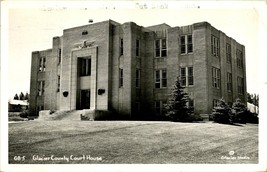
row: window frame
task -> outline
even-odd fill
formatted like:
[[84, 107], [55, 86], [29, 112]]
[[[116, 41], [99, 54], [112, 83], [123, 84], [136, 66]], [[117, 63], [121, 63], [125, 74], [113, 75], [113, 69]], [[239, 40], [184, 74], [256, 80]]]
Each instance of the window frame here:
[[39, 70], [37, 71], [41, 72], [45, 72], [46, 70], [46, 57], [40, 57], [39, 60]]
[[[181, 35], [180, 38], [180, 54], [183, 55], [188, 54], [192, 54], [193, 52], [193, 34], [188, 34], [186, 35]], [[191, 42], [189, 42], [189, 37], [191, 37]], [[188, 50], [190, 50], [189, 48], [191, 47], [191, 51]], [[185, 41], [182, 41], [183, 40]]]
[[57, 92], [60, 92], [60, 75], [58, 75], [58, 76], [57, 80], [58, 78], [57, 83]]
[[211, 54], [216, 57], [220, 57], [220, 39], [217, 37], [213, 35], [211, 35]]
[[181, 84], [182, 86], [186, 86], [187, 85], [186, 78], [186, 67], [180, 67], [180, 74]]
[[192, 108], [193, 113], [194, 111], [194, 99], [188, 98], [188, 101], [186, 105], [187, 105], [187, 108]]
[[[190, 86], [194, 85], [194, 73], [193, 75], [194, 71], [193, 73], [193, 66], [189, 66], [188, 68], [187, 66], [188, 73], [188, 77], [187, 75], [188, 79], [188, 86]], [[192, 71], [190, 76], [190, 72], [189, 73], [190, 69], [192, 69], [191, 71]], [[190, 81], [191, 81], [191, 82], [190, 83]]]
[[218, 104], [219, 100], [217, 99], [213, 99], [213, 108], [218, 106]]
[[228, 92], [232, 92], [232, 73], [227, 72], [227, 90]]
[[80, 77], [89, 76], [91, 76], [91, 71], [92, 65], [91, 67], [92, 61], [91, 63], [91, 58], [80, 58], [81, 63], [80, 70]]
[[119, 88], [123, 87], [123, 68], [119, 68]]
[[219, 68], [213, 67], [212, 68], [212, 84], [213, 88], [220, 89], [221, 87], [221, 73]]
[[136, 69], [136, 88], [140, 88], [141, 82], [140, 84], [141, 80], [141, 70], [140, 69]]
[[244, 78], [242, 77], [237, 76], [237, 80], [238, 94], [240, 95], [244, 95], [245, 90], [244, 89]]
[[231, 45], [227, 43], [226, 44], [226, 57], [227, 63], [230, 63], [230, 65], [232, 61], [231, 56]]
[[237, 49], [236, 52], [237, 66], [238, 68], [243, 69], [244, 65], [243, 67], [243, 52], [241, 50]]
[[62, 54], [61, 49], [60, 47], [58, 50], [58, 64], [60, 64], [62, 59], [61, 58]]
[[164, 105], [168, 102], [161, 100], [155, 100], [154, 103], [154, 111], [156, 115], [162, 115], [166, 112], [164, 108]]
[[120, 49], [120, 56], [122, 56], [124, 54], [123, 49], [123, 38], [120, 38], [120, 45], [119, 43], [120, 47], [119, 45]]
[[[154, 54], [155, 52], [154, 57], [157, 58], [166, 58], [167, 56], [167, 47], [168, 47], [167, 43], [167, 39], [165, 38], [158, 38], [160, 39], [156, 39], [154, 42]], [[164, 46], [165, 44], [164, 48], [163, 46], [163, 42], [165, 42]]]
[[136, 57], [140, 57], [140, 40], [138, 39], [136, 39]]
[[[181, 85], [185, 87], [195, 86], [194, 85], [194, 67], [192, 66], [182, 66], [180, 67], [180, 71], [179, 75], [181, 80]], [[192, 72], [191, 74], [192, 74], [191, 76], [189, 71], [193, 71]]]
[[38, 90], [37, 95], [39, 96], [43, 96], [45, 91], [45, 81], [43, 80], [41, 81], [37, 81], [37, 92]]
[[[154, 76], [154, 84], [155, 82], [154, 88], [158, 89], [167, 88], [167, 69], [157, 69], [156, 71], [155, 69]], [[163, 75], [164, 73], [164, 77]]]

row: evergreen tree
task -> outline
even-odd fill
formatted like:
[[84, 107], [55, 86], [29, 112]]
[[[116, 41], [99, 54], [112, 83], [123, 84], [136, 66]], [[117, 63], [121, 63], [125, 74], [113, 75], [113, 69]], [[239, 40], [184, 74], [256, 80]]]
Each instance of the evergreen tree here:
[[235, 113], [235, 122], [246, 123], [247, 119], [248, 110], [247, 109], [245, 104], [241, 102], [242, 101], [238, 98], [233, 104], [232, 108], [233, 110], [234, 115]]
[[179, 78], [176, 79], [175, 84], [172, 89], [172, 93], [171, 94], [168, 102], [165, 106], [166, 112], [166, 116], [170, 118], [174, 121], [183, 121], [181, 122], [190, 121], [191, 119], [191, 112], [189, 108], [187, 107], [187, 103], [189, 99], [188, 94], [184, 92], [184, 88], [185, 87], [181, 86]]
[[27, 91], [24, 97], [26, 99], [24, 100], [29, 100], [29, 95]]
[[21, 100], [25, 100], [24, 94], [21, 92], [19, 98]]
[[15, 100], [19, 100], [19, 98], [17, 94], [15, 94], [14, 99]]
[[247, 102], [248, 102], [252, 104], [254, 104], [253, 101], [253, 94], [247, 93]]
[[259, 95], [258, 94], [254, 94], [253, 101], [253, 103], [255, 106], [259, 106]]
[[226, 124], [233, 123], [233, 119], [231, 111], [231, 109], [225, 102], [223, 98], [221, 98], [217, 103], [217, 105], [213, 108], [212, 117], [214, 121], [214, 122]]

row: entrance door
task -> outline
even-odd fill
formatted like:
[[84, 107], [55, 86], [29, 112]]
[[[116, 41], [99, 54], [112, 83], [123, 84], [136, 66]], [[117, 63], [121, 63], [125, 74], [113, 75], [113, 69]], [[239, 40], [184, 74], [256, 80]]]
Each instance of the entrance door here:
[[80, 100], [81, 104], [80, 102], [81, 108], [82, 109], [90, 109], [90, 90], [81, 90], [81, 97], [80, 95], [81, 98]]

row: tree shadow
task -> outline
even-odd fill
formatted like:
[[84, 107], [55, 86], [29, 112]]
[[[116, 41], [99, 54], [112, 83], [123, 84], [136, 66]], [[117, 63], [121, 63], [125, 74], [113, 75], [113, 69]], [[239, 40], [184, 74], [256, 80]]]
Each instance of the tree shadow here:
[[229, 125], [235, 126], [244, 127], [243, 125], [235, 123], [231, 123], [233, 124], [226, 124]]

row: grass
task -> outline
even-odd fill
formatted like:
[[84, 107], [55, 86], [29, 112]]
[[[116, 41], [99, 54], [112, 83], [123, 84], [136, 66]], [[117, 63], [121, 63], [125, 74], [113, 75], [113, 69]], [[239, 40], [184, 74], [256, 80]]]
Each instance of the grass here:
[[[214, 163], [219, 164], [258, 163], [258, 125], [254, 124], [248, 124], [240, 126], [218, 124], [216, 123], [185, 123], [163, 122], [135, 121], [73, 121], [34, 121], [15, 123], [9, 123], [9, 163], [24, 164], [42, 164], [61, 163], [65, 164], [74, 163], [80, 164], [84, 163], [117, 164], [125, 163], [130, 164], [169, 164]], [[77, 157], [77, 160], [66, 160], [71, 157]], [[46, 160], [34, 160], [37, 156]], [[18, 156], [26, 160], [17, 161]], [[234, 151], [234, 155], [229, 155], [229, 151]], [[93, 160], [94, 157], [99, 157], [99, 160]]]

